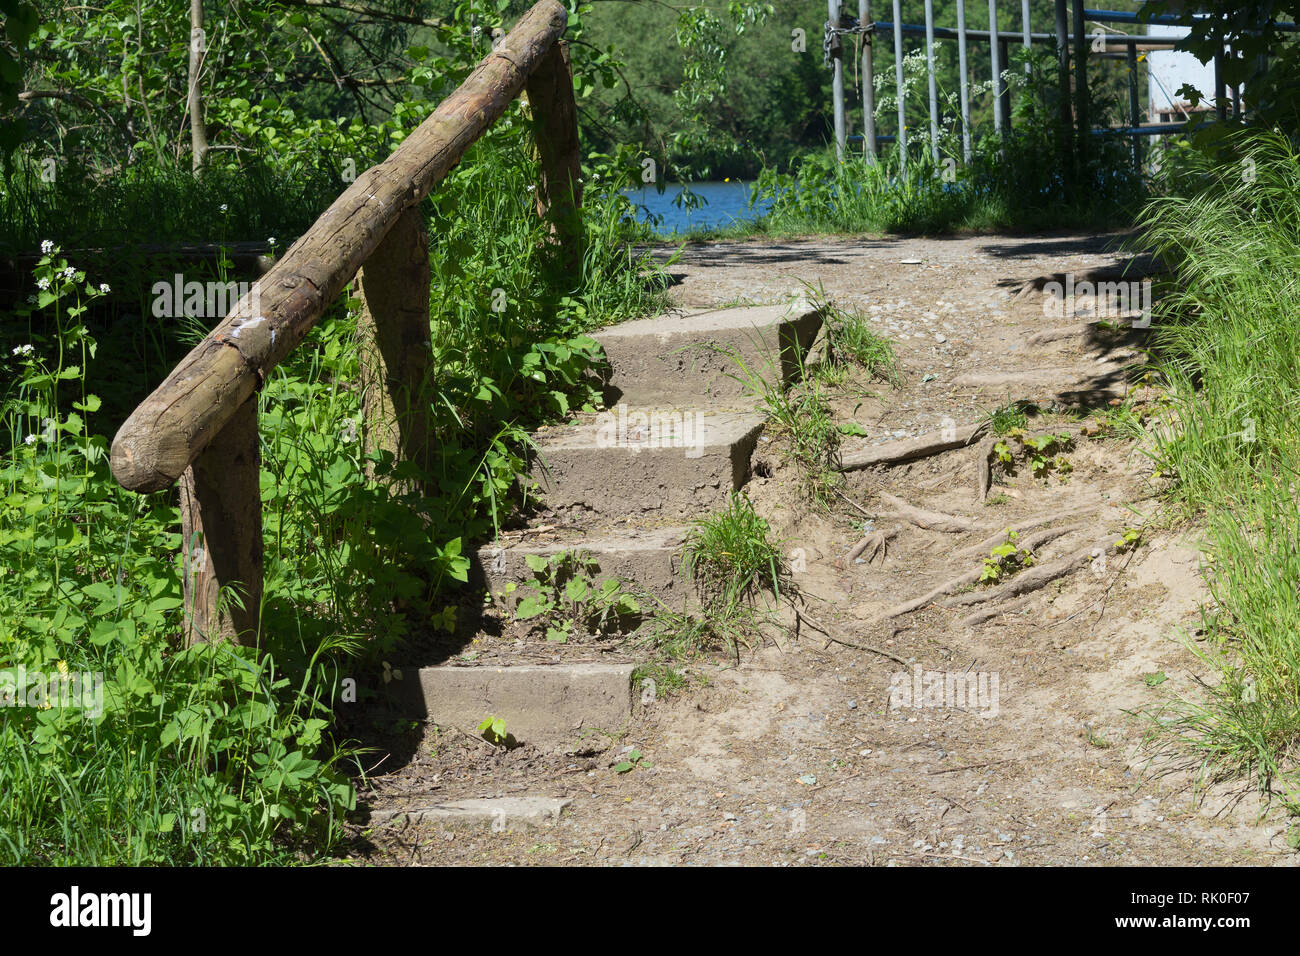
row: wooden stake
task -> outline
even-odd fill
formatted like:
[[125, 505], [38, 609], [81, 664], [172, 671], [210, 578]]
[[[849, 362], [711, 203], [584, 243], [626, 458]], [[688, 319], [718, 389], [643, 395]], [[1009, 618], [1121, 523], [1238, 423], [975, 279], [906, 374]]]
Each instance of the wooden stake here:
[[357, 330], [361, 376], [365, 451], [387, 450], [400, 460], [410, 461], [427, 470], [430, 430], [429, 381], [433, 366], [429, 311], [431, 277], [427, 234], [421, 213], [414, 207], [405, 211], [357, 275], [363, 302]]
[[241, 406], [179, 480], [184, 562], [184, 593], [188, 644], [226, 639], [241, 644], [256, 644], [260, 622], [260, 608], [263, 589], [263, 544], [260, 493], [260, 457], [256, 395]]

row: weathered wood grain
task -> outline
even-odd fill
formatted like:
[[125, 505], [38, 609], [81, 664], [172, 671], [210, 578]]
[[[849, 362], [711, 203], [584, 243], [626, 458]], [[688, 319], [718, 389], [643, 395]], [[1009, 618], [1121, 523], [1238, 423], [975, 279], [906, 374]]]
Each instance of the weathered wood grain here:
[[256, 397], [252, 397], [239, 406], [231, 419], [180, 478], [180, 489], [187, 641], [192, 643], [226, 639], [241, 644], [254, 644], [258, 634], [264, 580], [262, 514], [260, 495], [260, 457]]
[[429, 387], [433, 364], [429, 312], [431, 275], [427, 235], [422, 215], [415, 208], [406, 210], [357, 275], [363, 305], [357, 328], [358, 359], [361, 375], [364, 447], [367, 454], [377, 450], [390, 451], [396, 458], [416, 463], [423, 470], [427, 470], [431, 427]]

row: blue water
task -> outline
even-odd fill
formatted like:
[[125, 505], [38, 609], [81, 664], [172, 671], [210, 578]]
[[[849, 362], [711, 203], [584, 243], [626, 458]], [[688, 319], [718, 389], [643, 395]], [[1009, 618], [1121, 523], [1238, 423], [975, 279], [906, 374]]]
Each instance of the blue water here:
[[758, 219], [767, 211], [771, 201], [761, 201], [749, 209], [750, 182], [734, 181], [713, 181], [690, 184], [691, 192], [707, 200], [707, 204], [698, 209], [687, 211], [674, 205], [674, 200], [683, 192], [681, 184], [669, 184], [661, 195], [653, 186], [635, 190], [624, 190], [624, 194], [638, 206], [638, 219], [643, 222], [651, 221], [654, 216], [662, 217], [656, 228], [660, 233], [685, 232], [691, 229], [709, 228], [729, 225], [734, 222]]

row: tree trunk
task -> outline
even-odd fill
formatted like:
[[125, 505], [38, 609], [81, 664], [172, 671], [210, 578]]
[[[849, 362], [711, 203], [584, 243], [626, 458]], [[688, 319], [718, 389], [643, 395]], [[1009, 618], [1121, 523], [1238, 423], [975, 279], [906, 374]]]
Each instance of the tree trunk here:
[[202, 0], [190, 0], [190, 40], [188, 70], [188, 93], [187, 106], [190, 117], [192, 152], [192, 171], [196, 173], [206, 164], [208, 145], [200, 95], [200, 75], [206, 52], [206, 39]]

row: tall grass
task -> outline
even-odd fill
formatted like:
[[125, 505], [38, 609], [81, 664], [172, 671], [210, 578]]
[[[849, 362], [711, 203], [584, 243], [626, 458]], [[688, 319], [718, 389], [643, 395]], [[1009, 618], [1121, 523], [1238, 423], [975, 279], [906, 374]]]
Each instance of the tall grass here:
[[1297, 765], [1300, 741], [1300, 512], [1296, 505], [1300, 460], [1300, 328], [1294, 304], [1300, 299], [1300, 157], [1291, 143], [1279, 133], [1257, 132], [1230, 138], [1221, 157], [1197, 159], [1200, 190], [1191, 196], [1152, 200], [1141, 217], [1147, 242], [1177, 267], [1177, 282], [1162, 299], [1156, 318], [1155, 339], [1176, 412], [1175, 423], [1155, 436], [1162, 469], [1174, 481], [1173, 499], [1205, 520], [1207, 533], [1207, 580], [1213, 601], [1205, 613], [1205, 642], [1192, 647], [1219, 679], [1203, 702], [1178, 702], [1168, 720], [1203, 759], [1208, 774], [1252, 774], [1261, 788], [1272, 787], [1293, 810], [1300, 811]]

